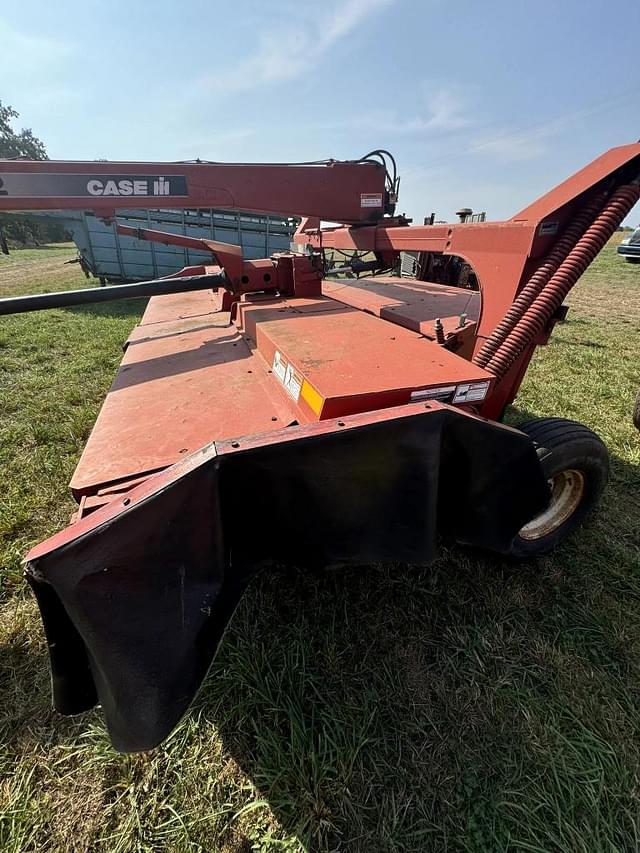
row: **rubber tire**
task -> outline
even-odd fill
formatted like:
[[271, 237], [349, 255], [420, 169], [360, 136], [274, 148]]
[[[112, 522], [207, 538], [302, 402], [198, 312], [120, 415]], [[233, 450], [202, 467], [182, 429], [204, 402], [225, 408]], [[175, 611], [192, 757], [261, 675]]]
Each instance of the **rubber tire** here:
[[637, 393], [636, 399], [632, 417], [634, 426], [640, 431], [640, 392]]
[[513, 539], [511, 555], [518, 558], [530, 558], [546, 554], [575, 531], [598, 502], [608, 480], [609, 472], [609, 456], [607, 448], [597, 434], [585, 426], [577, 422], [560, 418], [540, 418], [521, 424], [517, 428], [528, 435], [534, 442], [545, 477], [549, 479], [564, 470], [571, 469], [579, 470], [583, 474], [585, 482], [582, 499], [570, 517], [558, 528], [545, 536], [532, 540], [517, 536]]

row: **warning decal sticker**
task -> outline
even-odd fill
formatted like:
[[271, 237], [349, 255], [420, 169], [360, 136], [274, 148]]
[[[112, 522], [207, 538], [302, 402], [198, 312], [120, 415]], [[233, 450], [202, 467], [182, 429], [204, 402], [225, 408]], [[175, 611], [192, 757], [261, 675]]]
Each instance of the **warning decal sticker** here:
[[361, 208], [382, 208], [383, 204], [383, 193], [361, 193], [361, 200], [360, 204]]
[[283, 357], [280, 352], [276, 350], [274, 354], [272, 369], [273, 373], [279, 380], [285, 389], [295, 402], [298, 402], [304, 377], [289, 363]]
[[283, 385], [284, 381], [286, 369], [286, 363], [282, 357], [279, 351], [276, 350], [274, 354], [272, 369], [273, 372]]
[[481, 382], [459, 385], [456, 392], [453, 402], [455, 404], [467, 402], [478, 402], [484, 400], [487, 394], [489, 387], [489, 381], [481, 381]]
[[455, 384], [450, 386], [443, 386], [418, 390], [411, 392], [410, 399], [413, 402], [429, 399], [436, 400], [441, 400], [449, 402], [456, 390]]

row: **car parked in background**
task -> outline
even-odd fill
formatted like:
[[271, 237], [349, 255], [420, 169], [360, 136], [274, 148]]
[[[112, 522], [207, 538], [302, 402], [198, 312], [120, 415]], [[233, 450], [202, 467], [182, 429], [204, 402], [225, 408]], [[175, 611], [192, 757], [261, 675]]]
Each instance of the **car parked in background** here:
[[640, 263], [640, 227], [638, 227], [627, 237], [621, 241], [617, 248], [617, 252], [624, 257], [626, 261], [633, 263]]

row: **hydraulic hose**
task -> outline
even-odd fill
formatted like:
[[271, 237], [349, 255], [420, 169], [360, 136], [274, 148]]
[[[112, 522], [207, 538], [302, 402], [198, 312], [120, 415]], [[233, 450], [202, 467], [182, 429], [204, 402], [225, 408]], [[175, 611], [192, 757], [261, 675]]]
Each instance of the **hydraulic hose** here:
[[554, 315], [571, 289], [613, 234], [620, 224], [640, 198], [640, 187], [637, 182], [619, 187], [611, 196], [595, 219], [511, 330], [484, 367], [500, 379], [505, 375], [523, 351], [532, 344]]
[[567, 227], [544, 261], [533, 274], [517, 296], [505, 315], [472, 360], [475, 364], [484, 367], [547, 283], [560, 264], [567, 256], [578, 240], [601, 209], [606, 198], [606, 193], [600, 193], [585, 207]]

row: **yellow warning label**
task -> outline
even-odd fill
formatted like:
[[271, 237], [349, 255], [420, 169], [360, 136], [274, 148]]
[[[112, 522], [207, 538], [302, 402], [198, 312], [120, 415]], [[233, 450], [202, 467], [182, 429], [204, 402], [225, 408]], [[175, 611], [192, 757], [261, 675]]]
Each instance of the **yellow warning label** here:
[[313, 411], [319, 416], [321, 412], [324, 401], [323, 398], [307, 380], [304, 380], [302, 385], [301, 392], [302, 397]]

